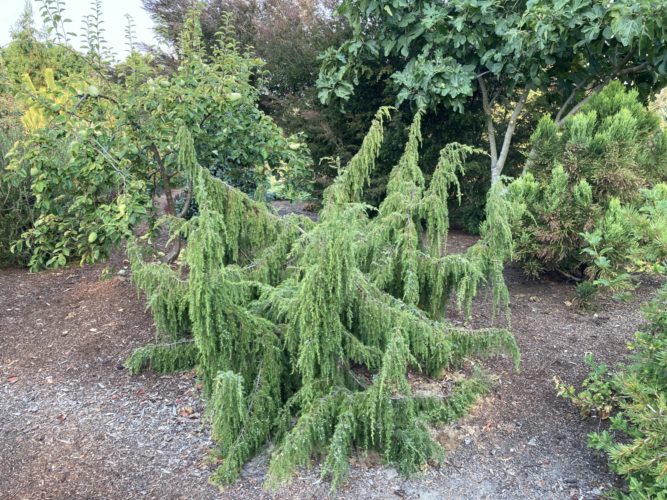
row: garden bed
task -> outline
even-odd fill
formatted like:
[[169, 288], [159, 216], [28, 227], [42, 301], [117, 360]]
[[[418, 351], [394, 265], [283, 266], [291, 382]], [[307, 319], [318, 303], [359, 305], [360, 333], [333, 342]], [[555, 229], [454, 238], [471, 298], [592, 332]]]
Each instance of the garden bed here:
[[[0, 450], [0, 491], [8, 498], [136, 498], [320, 498], [330, 491], [326, 481], [320, 481], [316, 469], [300, 472], [291, 484], [273, 494], [262, 489], [267, 457], [262, 454], [245, 467], [240, 481], [221, 492], [206, 481], [216, 466], [208, 451], [212, 448], [200, 388], [192, 373], [163, 376], [148, 373], [131, 377], [121, 364], [134, 349], [151, 341], [154, 334], [151, 318], [129, 280], [121, 258], [109, 264], [34, 274], [15, 269], [0, 270]], [[597, 428], [598, 423], [583, 421], [568, 402], [556, 397], [552, 380], [556, 374], [568, 383], [579, 383], [585, 375], [584, 354], [592, 351], [600, 361], [612, 364], [625, 358], [627, 342], [642, 321], [639, 305], [649, 297], [658, 283], [645, 282], [630, 303], [603, 302], [596, 312], [584, 312], [572, 306], [573, 286], [559, 281], [529, 281], [514, 267], [505, 272], [512, 299], [512, 327], [522, 352], [522, 372], [514, 373], [508, 359], [489, 360], [500, 379], [495, 388], [466, 419], [439, 431], [437, 438], [449, 451], [444, 466], [427, 470], [420, 477], [405, 479], [371, 454], [354, 458], [349, 479], [337, 494], [342, 498], [592, 498], [616, 483], [602, 456], [586, 448], [586, 434]], [[475, 328], [491, 324], [483, 294], [476, 308]], [[451, 234], [450, 246], [465, 247], [473, 241], [467, 235]], [[113, 264], [113, 279], [100, 280], [102, 269]]]

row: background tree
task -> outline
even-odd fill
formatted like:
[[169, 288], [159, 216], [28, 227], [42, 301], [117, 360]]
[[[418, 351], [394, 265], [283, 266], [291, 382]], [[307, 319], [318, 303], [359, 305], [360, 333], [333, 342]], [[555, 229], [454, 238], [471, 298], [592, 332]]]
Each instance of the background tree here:
[[[285, 137], [279, 127], [257, 108], [257, 93], [252, 83], [259, 61], [240, 53], [234, 40], [221, 35], [219, 46], [211, 56], [205, 55], [198, 25], [191, 17], [182, 37], [183, 58], [177, 70], [165, 77], [139, 53], [131, 54], [125, 64], [112, 68], [102, 54], [81, 58], [88, 71], [57, 79], [53, 70], [44, 70], [45, 87], [36, 87], [28, 77], [18, 96], [29, 108], [24, 119], [30, 114], [28, 134], [14, 149], [8, 175], [17, 179], [28, 179], [36, 215], [35, 221], [14, 245], [15, 251], [27, 251], [31, 254], [30, 269], [64, 266], [72, 257], [88, 263], [99, 260], [151, 211], [151, 198], [164, 192], [167, 213], [173, 216], [188, 211], [191, 194], [175, 166], [177, 150], [174, 139], [179, 126], [186, 125], [194, 138], [198, 154], [214, 174], [248, 192], [257, 191], [261, 200], [270, 187], [288, 197], [304, 180], [302, 174], [308, 170], [309, 159], [305, 146], [296, 138]], [[184, 207], [177, 207], [173, 187], [186, 187]], [[64, 157], [62, 162], [54, 161], [54, 150]]]
[[[252, 0], [207, 0], [203, 5], [200, 19], [205, 49], [210, 53], [215, 41], [215, 35], [228, 17], [233, 20], [234, 30], [229, 32], [244, 50], [248, 50], [263, 62], [262, 72], [257, 74], [261, 109], [271, 116], [288, 133], [304, 132], [306, 141], [315, 160], [316, 194], [320, 194], [336, 175], [336, 168], [330, 168], [328, 162], [318, 162], [321, 158], [338, 156], [345, 164], [360, 145], [368, 123], [379, 106], [385, 103], [380, 86], [369, 84], [367, 91], [344, 112], [337, 107], [325, 107], [318, 102], [315, 84], [319, 67], [318, 56], [326, 49], [342, 42], [348, 31], [342, 18], [332, 15], [338, 0], [271, 0], [263, 2]], [[144, 0], [144, 6], [154, 19], [161, 39], [177, 53], [183, 20], [191, 4], [190, 0]], [[168, 53], [159, 57], [168, 61]]]
[[[418, 108], [443, 106], [461, 112], [474, 100], [481, 101], [484, 111], [492, 182], [498, 181], [506, 164], [518, 120], [533, 90], [546, 93], [556, 106], [555, 120], [559, 125], [616, 77], [637, 84], [644, 94], [661, 84], [667, 71], [667, 49], [665, 43], [667, 24], [667, 4], [665, 0], [621, 0], [613, 2], [590, 0], [571, 1], [535, 0], [516, 2], [512, 0], [455, 0], [450, 2], [385, 0], [344, 0], [339, 10], [351, 26], [352, 36], [337, 49], [331, 49], [323, 62], [318, 82], [321, 100], [349, 99], [362, 75], [382, 73], [390, 73], [399, 103], [410, 101]], [[511, 110], [504, 120], [498, 120], [498, 107]]]
[[[235, 37], [241, 44], [249, 44], [254, 38], [254, 19], [261, 5], [256, 0], [207, 0], [200, 3], [200, 23], [203, 43], [207, 50], [216, 46], [216, 35], [230, 13], [233, 14], [235, 29]], [[192, 2], [188, 0], [142, 0], [144, 8], [151, 16], [154, 23], [156, 35], [160, 41], [170, 47], [177, 49], [180, 44], [180, 37], [188, 15], [192, 7]]]
[[11, 41], [4, 47], [0, 48], [0, 54], [5, 73], [4, 85], [6, 86], [3, 92], [16, 93], [21, 87], [24, 75], [28, 75], [34, 84], [39, 87], [44, 85], [44, 69], [53, 68], [56, 78], [63, 76], [72, 75], [82, 72], [86, 62], [67, 48], [49, 41], [47, 35], [39, 32], [35, 26], [34, 15], [31, 4], [27, 2], [23, 12], [13, 28], [11, 35]]

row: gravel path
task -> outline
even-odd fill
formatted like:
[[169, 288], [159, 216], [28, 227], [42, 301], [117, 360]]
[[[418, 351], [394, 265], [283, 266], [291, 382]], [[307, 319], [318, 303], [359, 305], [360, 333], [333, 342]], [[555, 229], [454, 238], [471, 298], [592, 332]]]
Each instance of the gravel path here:
[[151, 374], [132, 377], [120, 365], [131, 350], [149, 341], [153, 335], [151, 322], [132, 287], [120, 277], [110, 281], [99, 281], [99, 268], [72, 269], [63, 272], [31, 274], [22, 271], [4, 270], [0, 276], [3, 293], [0, 299], [0, 326], [2, 350], [0, 356], [0, 496], [4, 498], [122, 498], [143, 496], [153, 498], [211, 498], [218, 491], [207, 483], [208, 465], [204, 462], [210, 442], [201, 418], [202, 405], [192, 374], [162, 377]]

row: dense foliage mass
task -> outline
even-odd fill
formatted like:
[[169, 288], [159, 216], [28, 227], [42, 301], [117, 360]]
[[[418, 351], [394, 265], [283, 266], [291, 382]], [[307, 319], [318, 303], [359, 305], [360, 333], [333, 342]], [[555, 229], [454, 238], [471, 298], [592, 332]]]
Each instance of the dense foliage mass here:
[[443, 370], [458, 367], [469, 356], [506, 351], [518, 364], [518, 349], [510, 332], [498, 329], [469, 331], [455, 327], [443, 318], [451, 295], [468, 315], [481, 282], [491, 284], [495, 306], [507, 311], [508, 296], [502, 275], [503, 264], [510, 258], [512, 241], [509, 227], [515, 208], [504, 199], [500, 185], [490, 193], [488, 217], [479, 242], [462, 254], [447, 254], [444, 242], [448, 229], [447, 195], [470, 148], [452, 143], [443, 150], [430, 183], [426, 183], [418, 165], [421, 113], [414, 119], [403, 155], [391, 174], [385, 200], [377, 210], [360, 203], [363, 188], [373, 169], [383, 138], [383, 125], [389, 110], [380, 109], [361, 148], [326, 193], [319, 223], [297, 218], [278, 219], [263, 206], [211, 176], [197, 161], [191, 134], [184, 126], [179, 133], [179, 165], [192, 181], [199, 214], [177, 228], [188, 241], [181, 269], [141, 261], [141, 248], [131, 246], [134, 280], [147, 294], [158, 325], [169, 343], [135, 353], [128, 365], [137, 368], [146, 363], [160, 370], [181, 360], [191, 367], [187, 339], [191, 336], [198, 350], [197, 365], [210, 401], [208, 406], [223, 462], [215, 478], [226, 483], [236, 478], [242, 465], [270, 439], [278, 445], [271, 455], [270, 476], [275, 483], [288, 479], [296, 466], [307, 464], [314, 452], [324, 454], [322, 474], [331, 476], [334, 489], [344, 479], [353, 447], [377, 449], [404, 472], [413, 472], [442, 453], [429, 436], [429, 425], [460, 417], [489, 384], [480, 374], [459, 382], [449, 395], [422, 395], [412, 392], [409, 373], [439, 377]]
[[[260, 198], [270, 191], [286, 197], [298, 197], [307, 184], [310, 160], [305, 147], [298, 137], [285, 137], [279, 127], [257, 107], [257, 92], [253, 84], [259, 61], [241, 53], [236, 43], [222, 32], [216, 52], [209, 56], [203, 52], [198, 25], [192, 18], [182, 40], [183, 58], [177, 69], [166, 76], [145, 57], [133, 52], [124, 64], [113, 67], [105, 63], [92, 51], [93, 64], [88, 71], [56, 78], [57, 72], [47, 67], [41, 76], [44, 85], [38, 87], [28, 74], [16, 89], [23, 109], [22, 123], [28, 133], [13, 147], [10, 164], [0, 180], [1, 185], [29, 185], [34, 221], [16, 242], [6, 241], [16, 253], [29, 252], [31, 270], [64, 266], [71, 258], [93, 263], [104, 257], [112, 246], [117, 245], [145, 216], [153, 213], [151, 198], [163, 191], [166, 212], [173, 215], [178, 211], [186, 214], [190, 206], [191, 192], [177, 166], [174, 138], [180, 126], [186, 125], [193, 135], [199, 155], [213, 174], [249, 193], [257, 190]], [[184, 207], [179, 207], [173, 187], [185, 187]]]
[[[665, 189], [658, 184], [667, 177], [667, 135], [661, 126], [658, 115], [648, 110], [638, 101], [636, 91], [626, 91], [621, 83], [615, 81], [589, 100], [579, 113], [569, 118], [559, 127], [549, 116], [542, 119], [532, 137], [533, 160], [527, 173], [512, 184], [509, 195], [523, 202], [526, 208], [521, 224], [515, 230], [517, 237], [515, 255], [529, 274], [536, 275], [548, 271], [559, 271], [570, 277], [613, 280], [640, 261], [652, 264], [664, 263], [665, 234], [655, 233], [655, 223], [664, 219]], [[653, 250], [647, 253], [647, 245], [653, 246]]]
[[14, 262], [21, 264], [25, 264], [27, 256], [24, 252], [11, 253], [9, 244], [19, 239], [22, 233], [30, 227], [34, 218], [29, 180], [18, 178], [11, 178], [3, 173], [7, 165], [7, 156], [16, 141], [20, 140], [23, 136], [23, 128], [20, 121], [21, 112], [12, 97], [4, 95], [0, 99], [0, 265], [8, 264]]
[[[325, 50], [341, 42], [348, 31], [341, 17], [332, 12], [338, 0], [204, 0], [200, 14], [204, 47], [207, 52], [212, 52], [216, 45], [216, 34], [221, 26], [231, 19], [235, 29], [230, 33], [241, 46], [246, 47], [263, 62], [260, 81], [256, 82], [260, 96], [260, 108], [269, 114], [287, 133], [302, 132], [314, 159], [339, 156], [343, 162], [347, 162], [359, 146], [368, 123], [382, 102], [382, 97], [369, 92], [365, 96], [370, 102], [360, 98], [344, 113], [337, 108], [324, 106], [317, 99], [316, 79], [319, 68], [319, 56]], [[173, 54], [180, 51], [180, 35], [192, 3], [190, 0], [143, 0], [144, 7], [155, 21], [158, 37], [170, 47], [169, 51], [152, 48], [158, 58], [170, 66], [178, 66]], [[335, 169], [329, 168], [328, 162], [316, 162], [313, 167], [317, 183], [312, 190], [318, 196], [336, 175]]]
[[629, 498], [665, 499], [667, 490], [667, 381], [667, 287], [663, 286], [655, 298], [645, 305], [644, 313], [648, 323], [642, 331], [637, 333], [631, 347], [635, 353], [631, 364], [611, 374], [605, 365], [594, 365], [594, 370], [584, 382], [586, 389], [578, 394], [573, 386], [565, 386], [558, 380], [560, 394], [572, 400], [587, 415], [595, 414], [603, 418], [611, 417], [611, 429], [589, 435], [589, 446], [607, 453], [613, 471], [628, 479]]
[[[667, 3], [663, 0], [620, 0], [606, 3], [593, 0], [569, 1], [535, 0], [520, 2], [509, 0], [464, 0], [411, 2], [400, 0], [344, 0], [339, 11], [349, 21], [352, 35], [336, 49], [329, 50], [324, 59], [318, 83], [323, 101], [335, 98], [348, 99], [364, 76], [390, 74], [398, 102], [413, 102], [418, 108], [442, 106], [463, 112], [475, 100], [482, 101], [486, 126], [492, 181], [498, 180], [507, 161], [517, 122], [532, 91], [544, 92], [557, 105], [556, 122], [576, 113], [587, 100], [615, 78], [637, 82], [643, 90], [659, 87], [667, 74], [667, 53], [663, 42], [667, 28]], [[496, 138], [499, 126], [504, 128], [503, 138]]]

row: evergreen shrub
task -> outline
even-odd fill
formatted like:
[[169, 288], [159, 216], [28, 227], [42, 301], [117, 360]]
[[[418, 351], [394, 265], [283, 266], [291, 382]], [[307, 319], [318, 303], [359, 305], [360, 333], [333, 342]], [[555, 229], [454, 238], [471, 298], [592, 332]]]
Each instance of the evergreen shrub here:
[[616, 496], [624, 498], [664, 500], [667, 496], [667, 284], [657, 294], [643, 309], [648, 324], [635, 335], [635, 341], [630, 346], [635, 353], [631, 364], [612, 373], [604, 366], [593, 364], [593, 370], [584, 382], [584, 391], [577, 393], [573, 386], [567, 387], [558, 380], [559, 394], [569, 399], [587, 415], [592, 415], [591, 409], [604, 409], [593, 414], [606, 419], [613, 412], [610, 429], [592, 433], [589, 437], [589, 446], [607, 453], [611, 469], [628, 480], [628, 492], [616, 492]]
[[[271, 441], [276, 445], [270, 455], [269, 485], [288, 480], [296, 467], [309, 465], [313, 457], [322, 456], [322, 475], [330, 478], [334, 489], [345, 479], [349, 456], [356, 449], [375, 449], [405, 473], [416, 472], [429, 462], [438, 461], [443, 452], [429, 435], [431, 426], [461, 417], [489, 387], [488, 377], [476, 371], [456, 384], [450, 394], [424, 394], [413, 391], [410, 380], [414, 376], [441, 377], [446, 370], [461, 369], [470, 357], [507, 352], [517, 368], [520, 356], [514, 337], [506, 329], [492, 328], [474, 331], [455, 326], [445, 318], [451, 299], [470, 318], [473, 300], [483, 283], [490, 285], [495, 312], [507, 312], [509, 299], [502, 272], [512, 253], [511, 224], [519, 209], [506, 200], [501, 183], [490, 191], [480, 241], [461, 254], [448, 253], [445, 246], [449, 223], [447, 192], [457, 189], [460, 169], [474, 148], [452, 143], [442, 150], [429, 183], [419, 167], [421, 112], [414, 117], [403, 154], [390, 175], [385, 199], [376, 210], [361, 201], [381, 148], [389, 109], [380, 108], [361, 147], [325, 193], [319, 222], [296, 216], [279, 219], [262, 204], [221, 181], [199, 165], [190, 131], [183, 126], [178, 133], [178, 165], [191, 181], [199, 214], [177, 226], [187, 243], [180, 267], [172, 268], [146, 260], [137, 241], [129, 243], [134, 282], [146, 292], [159, 329], [171, 342], [192, 339], [197, 349], [197, 370], [204, 386], [213, 433], [223, 462], [212, 480], [225, 483], [235, 481], [243, 464]], [[155, 359], [159, 368], [180, 365], [179, 350], [165, 350], [157, 344], [135, 356], [133, 368]]]
[[[640, 210], [644, 201], [643, 191], [667, 179], [667, 133], [662, 129], [658, 115], [642, 106], [636, 91], [627, 91], [620, 82], [612, 82], [560, 126], [549, 117], [542, 118], [531, 140], [533, 149], [530, 170], [509, 188], [514, 199], [523, 201], [526, 209], [516, 232], [516, 256], [528, 274], [535, 275], [550, 271], [557, 271], [576, 278], [600, 278], [601, 264], [619, 273], [626, 264], [637, 242], [624, 210]], [[601, 245], [607, 249], [603, 255], [598, 252]], [[598, 234], [591, 239], [592, 232]]]

